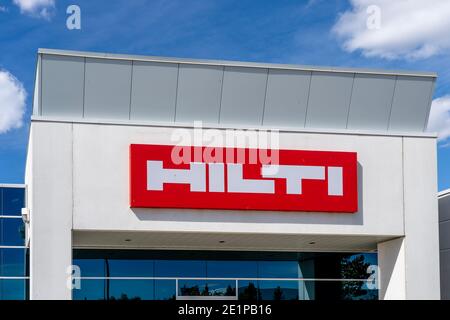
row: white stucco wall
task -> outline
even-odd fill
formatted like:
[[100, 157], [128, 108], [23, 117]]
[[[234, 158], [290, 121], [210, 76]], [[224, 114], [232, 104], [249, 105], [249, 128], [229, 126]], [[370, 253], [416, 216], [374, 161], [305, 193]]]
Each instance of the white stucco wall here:
[[[103, 125], [33, 121], [31, 140], [33, 147], [29, 151], [33, 162], [32, 177], [26, 182], [33, 184], [33, 197], [31, 229], [33, 233], [31, 256], [32, 298], [70, 298], [70, 291], [64, 288], [67, 277], [65, 271], [71, 260], [71, 230], [86, 231], [207, 232], [286, 235], [291, 234], [376, 236], [402, 239], [402, 253], [397, 255], [398, 245], [392, 244], [378, 246], [383, 253], [381, 273], [393, 271], [388, 269], [395, 265], [394, 282], [381, 281], [384, 298], [436, 298], [439, 293], [439, 251], [437, 235], [436, 164], [435, 139], [427, 137], [414, 137], [345, 134], [297, 133], [280, 133], [280, 149], [344, 151], [358, 152], [359, 173], [359, 211], [355, 214], [233, 211], [140, 209], [129, 209], [129, 145], [133, 143], [148, 144], [174, 144], [170, 137], [175, 128], [122, 125]], [[390, 261], [395, 258], [405, 261]]]
[[121, 230], [186, 231], [199, 232], [203, 231], [269, 233], [353, 234], [364, 235], [387, 235], [396, 236], [403, 235], [402, 137], [393, 137], [281, 133], [280, 138], [280, 148], [285, 149], [343, 151], [358, 151], [358, 161], [360, 165], [360, 210], [356, 214], [273, 212], [241, 212], [192, 210], [129, 209], [129, 147], [130, 143], [151, 144], [171, 144], [171, 134], [174, 128], [137, 127], [127, 126], [101, 126], [81, 124], [74, 124], [73, 131], [74, 155], [74, 186], [74, 230]]
[[54, 123], [50, 125], [32, 125], [27, 161], [31, 170], [27, 170], [26, 183], [29, 188], [28, 193], [30, 208], [30, 298], [34, 300], [47, 299], [71, 299], [71, 291], [67, 284], [68, 276], [66, 272], [68, 267], [72, 264], [72, 168], [72, 125], [68, 124]]

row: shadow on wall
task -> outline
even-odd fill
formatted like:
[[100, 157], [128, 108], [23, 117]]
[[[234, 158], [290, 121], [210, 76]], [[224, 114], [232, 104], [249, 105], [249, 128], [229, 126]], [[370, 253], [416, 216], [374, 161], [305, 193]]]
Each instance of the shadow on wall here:
[[353, 214], [341, 213], [305, 212], [287, 212], [255, 211], [219, 210], [195, 209], [169, 209], [147, 208], [130, 208], [140, 221], [174, 221], [178, 222], [182, 221], [189, 222], [245, 223], [278, 223], [301, 224], [308, 224], [349, 225], [363, 225], [364, 221], [364, 217], [363, 210], [364, 206], [363, 201], [363, 168], [358, 161], [358, 212]]

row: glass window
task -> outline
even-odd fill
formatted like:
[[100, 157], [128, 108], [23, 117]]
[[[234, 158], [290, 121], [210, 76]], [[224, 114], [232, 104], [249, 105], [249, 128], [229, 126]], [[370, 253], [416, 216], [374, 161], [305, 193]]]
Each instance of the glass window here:
[[176, 281], [174, 280], [155, 280], [154, 285], [155, 283], [155, 297], [154, 295], [155, 300], [175, 300], [176, 298]]
[[73, 300], [104, 300], [106, 295], [105, 294], [105, 284], [106, 280], [102, 280], [82, 279], [80, 282], [80, 287], [72, 290], [72, 296]]
[[107, 262], [109, 265], [109, 277], [152, 277], [154, 276], [154, 264], [153, 260], [128, 260], [108, 259]]
[[0, 251], [0, 276], [7, 277], [22, 277], [26, 275], [25, 261], [26, 249], [8, 248], [2, 248]]
[[222, 261], [207, 261], [207, 277], [212, 278], [257, 278], [258, 274], [258, 267], [256, 261]]
[[22, 279], [0, 279], [0, 300], [25, 300], [26, 298], [26, 280]]
[[178, 296], [198, 296], [196, 297], [205, 296], [236, 296], [236, 282], [233, 280], [179, 280], [178, 284], [179, 288]]
[[[141, 279], [81, 279], [81, 289], [73, 289], [74, 299], [152, 300], [174, 300], [177, 294], [176, 279], [178, 278], [178, 295], [213, 296], [225, 296], [238, 294], [240, 300], [254, 301], [269, 300], [341, 300], [360, 299], [369, 300], [378, 298], [378, 290], [372, 288], [365, 280], [371, 275], [367, 270], [368, 266], [377, 264], [377, 253], [322, 253], [232, 252], [189, 251], [99, 250], [74, 250], [74, 264], [79, 265], [81, 269], [81, 277], [137, 277]], [[12, 266], [8, 270], [23, 270], [24, 250], [21, 257], [14, 258], [10, 253], [8, 265]], [[140, 277], [166, 277], [171, 279], [144, 279]], [[322, 279], [324, 280], [289, 280], [288, 278]], [[185, 278], [202, 278], [194, 280]], [[342, 279], [358, 279], [352, 281]]]
[[[154, 296], [154, 285], [153, 280], [145, 280], [141, 279], [133, 280], [123, 280], [111, 279], [109, 282], [109, 288], [106, 289], [109, 290], [109, 296], [110, 300], [153, 300]], [[108, 282], [106, 285], [108, 286]]]
[[262, 280], [258, 280], [259, 284], [260, 298], [262, 300], [299, 300], [299, 289], [302, 289], [301, 281], [296, 281], [288, 280], [284, 281]]
[[260, 292], [258, 286], [258, 282], [256, 281], [240, 280], [238, 282], [238, 299], [240, 300], [253, 301], [261, 300]]
[[347, 254], [345, 253], [306, 253], [301, 255], [301, 257], [299, 261], [300, 273], [302, 277], [312, 279], [367, 279], [371, 274], [368, 268], [371, 265], [377, 265], [377, 253], [371, 253]]
[[320, 280], [316, 281], [305, 281], [305, 288], [308, 294], [309, 300], [378, 300], [378, 290], [374, 289], [368, 289], [366, 281], [349, 281], [337, 280], [327, 281]]
[[9, 216], [21, 216], [21, 209], [26, 206], [24, 205], [25, 195], [25, 188], [3, 188], [2, 193], [2, 207], [0, 215]]
[[21, 218], [0, 218], [0, 245], [5, 246], [24, 246], [25, 230], [24, 224]]
[[73, 265], [75, 265], [79, 267], [81, 272], [80, 276], [83, 277], [105, 277], [105, 263], [104, 259], [74, 259], [73, 261]]
[[155, 277], [201, 277], [206, 278], [206, 261], [188, 260], [155, 260]]
[[339, 278], [346, 279], [367, 279], [371, 274], [369, 266], [373, 265], [377, 265], [377, 259], [376, 255], [364, 253], [365, 254], [360, 254], [346, 255], [342, 256], [340, 264], [341, 273]]
[[258, 276], [261, 278], [298, 278], [298, 261], [258, 261]]

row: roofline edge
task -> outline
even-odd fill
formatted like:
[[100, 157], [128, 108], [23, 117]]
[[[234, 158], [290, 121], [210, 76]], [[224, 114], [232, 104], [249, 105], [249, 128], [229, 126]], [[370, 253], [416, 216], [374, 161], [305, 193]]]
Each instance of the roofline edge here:
[[[276, 130], [280, 132], [288, 133], [325, 134], [351, 135], [372, 136], [399, 137], [433, 138], [437, 140], [437, 134], [428, 132], [398, 132], [358, 130], [348, 129], [333, 129], [282, 127], [272, 127], [257, 125], [235, 125], [235, 126], [220, 124], [204, 123], [202, 129], [237, 130]], [[180, 128], [195, 128], [194, 123], [157, 122], [149, 121], [135, 121], [125, 120], [103, 119], [86, 119], [80, 118], [76, 119], [72, 119], [60, 117], [52, 117], [31, 115], [31, 122], [46, 122], [69, 123], [73, 124], [102, 125], [133, 126], [163, 127]]]
[[266, 63], [260, 62], [249, 62], [226, 60], [193, 59], [185, 58], [167, 57], [155, 56], [133, 55], [95, 52], [79, 51], [39, 48], [38, 54], [79, 57], [92, 58], [119, 60], [128, 60], [150, 62], [177, 63], [185, 64], [208, 65], [239, 67], [260, 68], [284, 70], [292, 70], [316, 72], [325, 72], [380, 75], [405, 76], [437, 78], [437, 73], [433, 72], [418, 71], [384, 70], [356, 68], [335, 67], [329, 66], [324, 67], [303, 65], [289, 64]]

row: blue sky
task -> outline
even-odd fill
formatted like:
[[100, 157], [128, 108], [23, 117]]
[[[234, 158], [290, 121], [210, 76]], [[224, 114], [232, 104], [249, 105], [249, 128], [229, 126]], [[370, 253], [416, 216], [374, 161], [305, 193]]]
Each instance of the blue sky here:
[[[104, 1], [0, 0], [0, 70], [6, 70], [20, 81], [27, 92], [26, 110], [22, 127], [12, 129], [0, 135], [0, 183], [23, 183], [24, 170], [37, 52], [38, 47], [104, 52], [200, 58], [357, 67], [435, 71], [439, 74], [434, 99], [450, 95], [450, 44], [446, 41], [448, 27], [439, 25], [440, 14], [450, 15], [448, 6], [427, 13], [430, 18], [422, 27], [427, 31], [414, 30], [414, 17], [417, 12], [425, 12], [417, 0], [412, 0], [400, 10], [404, 16], [398, 17], [398, 8], [392, 7], [387, 0], [307, 0], [303, 1], [227, 0], [176, 0], [166, 1], [124, 0]], [[370, 2], [380, 4], [382, 21], [380, 37], [373, 39], [363, 30], [359, 30], [358, 20], [366, 11], [363, 5]], [[438, 148], [439, 191], [450, 187], [450, 141], [443, 132]], [[71, 4], [77, 4], [81, 9], [81, 30], [67, 30], [66, 25], [66, 8]], [[440, 105], [447, 107], [450, 102], [444, 99]], [[445, 0], [429, 0], [437, 3], [450, 2]], [[439, 130], [446, 131], [441, 122]]]

